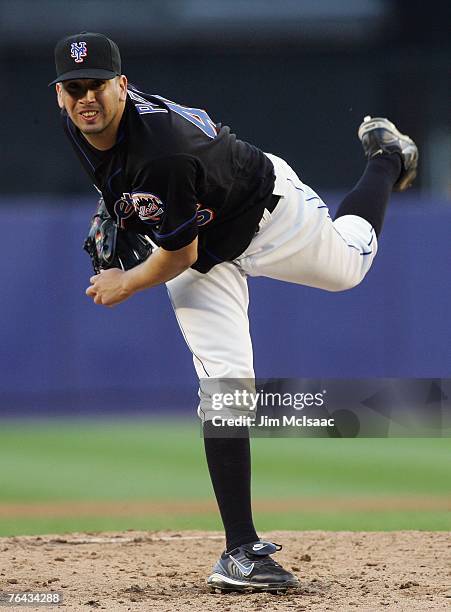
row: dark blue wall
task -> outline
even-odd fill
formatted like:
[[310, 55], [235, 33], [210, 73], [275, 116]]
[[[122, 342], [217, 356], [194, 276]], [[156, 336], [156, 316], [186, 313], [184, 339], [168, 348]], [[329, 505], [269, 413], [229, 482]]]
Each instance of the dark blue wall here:
[[[0, 202], [2, 226], [2, 293], [0, 312], [2, 324], [0, 386], [0, 415], [64, 412], [72, 414], [111, 411], [155, 411], [178, 408], [189, 413], [195, 411], [196, 389], [190, 354], [181, 338], [164, 287], [148, 291], [113, 309], [96, 307], [84, 294], [91, 271], [88, 256], [80, 249], [95, 201], [42, 198], [30, 200], [12, 198]], [[264, 377], [451, 377], [451, 281], [451, 203], [405, 195], [392, 200], [375, 265], [362, 285], [346, 293], [334, 294], [264, 279], [251, 279], [251, 317], [257, 376]], [[329, 197], [331, 208], [338, 197]]]

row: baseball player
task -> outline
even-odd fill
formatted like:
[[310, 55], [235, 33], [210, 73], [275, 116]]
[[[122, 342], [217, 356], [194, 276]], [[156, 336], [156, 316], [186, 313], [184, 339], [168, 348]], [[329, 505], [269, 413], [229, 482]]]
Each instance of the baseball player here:
[[285, 161], [238, 139], [227, 126], [215, 123], [204, 110], [181, 105], [158, 95], [150, 95], [129, 84], [122, 72], [118, 45], [102, 34], [83, 32], [58, 41], [55, 51], [57, 77], [54, 81], [64, 129], [75, 152], [95, 186], [101, 193], [107, 209], [119, 228], [148, 235], [157, 247], [146, 260], [129, 270], [111, 268], [93, 276], [85, 293], [98, 305], [113, 306], [131, 297], [134, 293], [165, 283], [181, 330], [192, 353], [200, 383], [198, 416], [202, 417], [206, 457], [225, 532], [226, 546], [207, 581], [211, 587], [222, 590], [283, 591], [299, 584], [298, 579], [271, 558], [282, 546], [259, 539], [253, 523], [250, 494], [250, 445], [246, 427], [236, 437], [234, 424], [225, 426], [219, 438], [214, 426], [210, 381], [220, 379], [254, 379], [252, 345], [249, 331], [247, 277], [263, 276], [332, 291], [348, 290], [362, 282], [375, 257], [388, 199], [393, 189], [403, 190], [410, 186], [416, 174], [418, 151], [413, 141], [386, 119], [366, 117], [358, 131], [368, 163], [360, 180], [340, 205], [333, 221], [326, 205], [313, 189], [303, 183]]

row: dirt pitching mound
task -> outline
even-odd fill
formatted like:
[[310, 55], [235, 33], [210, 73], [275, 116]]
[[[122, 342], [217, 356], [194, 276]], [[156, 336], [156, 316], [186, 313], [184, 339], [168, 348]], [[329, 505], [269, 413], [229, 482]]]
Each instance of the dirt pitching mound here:
[[[223, 547], [223, 534], [211, 532], [147, 532], [129, 531], [121, 533], [96, 533], [56, 536], [0, 538], [0, 591], [10, 593], [23, 591], [40, 592], [56, 591], [63, 594], [63, 604], [50, 608], [85, 612], [90, 609], [117, 611], [199, 612], [282, 611], [327, 610], [348, 612], [353, 609], [361, 611], [391, 610], [402, 611], [449, 610], [451, 606], [451, 588], [449, 582], [450, 533], [409, 531], [395, 532], [270, 532], [261, 536], [284, 545], [284, 549], [275, 556], [278, 561], [298, 575], [301, 581], [301, 587], [285, 595], [259, 594], [212, 594], [204, 582]], [[30, 607], [15, 606], [11, 609], [42, 612], [48, 606]]]

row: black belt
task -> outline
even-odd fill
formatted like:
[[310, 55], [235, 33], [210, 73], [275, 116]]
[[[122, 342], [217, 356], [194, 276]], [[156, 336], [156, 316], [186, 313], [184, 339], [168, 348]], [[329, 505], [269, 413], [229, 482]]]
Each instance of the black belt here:
[[279, 201], [281, 196], [272, 194], [271, 199], [269, 205], [265, 208], [271, 213], [272, 213], [276, 207]]
[[[270, 214], [274, 211], [279, 201], [281, 196], [272, 194], [270, 201], [266, 207], [265, 208]], [[256, 235], [259, 231], [259, 224], [255, 231]], [[262, 217], [263, 219], [263, 214]]]

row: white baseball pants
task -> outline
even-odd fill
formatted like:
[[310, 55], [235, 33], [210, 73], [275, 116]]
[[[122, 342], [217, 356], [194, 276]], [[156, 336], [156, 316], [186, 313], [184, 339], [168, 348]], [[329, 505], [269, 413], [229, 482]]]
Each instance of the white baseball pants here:
[[198, 415], [205, 421], [218, 414], [211, 408], [211, 387], [207, 379], [254, 379], [252, 344], [249, 329], [247, 276], [262, 276], [332, 291], [340, 291], [352, 288], [361, 282], [370, 268], [377, 251], [377, 238], [371, 225], [360, 216], [346, 215], [332, 222], [326, 205], [312, 189], [303, 184], [286, 162], [279, 158], [268, 154], [274, 165], [276, 178], [274, 193], [281, 197], [273, 213], [265, 211], [259, 229], [246, 251], [234, 261], [220, 263], [205, 275], [191, 268], [166, 284], [180, 328], [193, 355], [194, 363], [200, 382]]

